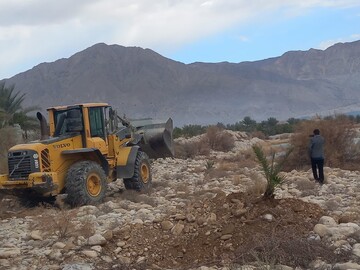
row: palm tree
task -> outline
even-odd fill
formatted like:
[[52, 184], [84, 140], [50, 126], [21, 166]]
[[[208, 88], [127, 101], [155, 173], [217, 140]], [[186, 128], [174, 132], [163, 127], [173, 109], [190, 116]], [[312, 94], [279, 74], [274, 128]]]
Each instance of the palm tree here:
[[271, 155], [270, 165], [266, 155], [261, 147], [262, 146], [254, 145], [252, 147], [255, 154], [267, 181], [266, 189], [263, 195], [264, 198], [274, 198], [274, 192], [276, 187], [282, 184], [285, 179], [285, 177], [280, 174], [282, 168], [288, 157], [291, 153], [293, 149], [290, 147], [280, 161], [275, 162], [275, 151]]
[[34, 130], [39, 127], [34, 123], [37, 122], [35, 117], [28, 116], [27, 114], [34, 111], [40, 109], [36, 106], [29, 107], [25, 108], [22, 108], [22, 104], [25, 98], [25, 94], [20, 94], [20, 92], [14, 92], [15, 86], [13, 85], [6, 87], [5, 82], [1, 82], [0, 85], [0, 128], [11, 125], [19, 124], [26, 134], [28, 130]]
[[1, 127], [8, 126], [13, 117], [13, 116], [17, 111], [21, 110], [21, 105], [24, 100], [25, 94], [20, 95], [20, 93], [18, 92], [14, 94], [14, 90], [15, 86], [14, 85], [7, 87], [5, 87], [5, 82], [0, 83], [0, 107], [2, 112], [1, 113], [1, 121], [2, 119]]

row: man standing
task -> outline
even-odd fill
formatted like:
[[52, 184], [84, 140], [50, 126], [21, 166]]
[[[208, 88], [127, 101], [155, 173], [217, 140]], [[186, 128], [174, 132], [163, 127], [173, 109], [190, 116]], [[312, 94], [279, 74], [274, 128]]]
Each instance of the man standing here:
[[309, 152], [311, 160], [312, 170], [314, 179], [320, 183], [321, 184], [325, 183], [324, 182], [324, 174], [323, 170], [324, 162], [324, 144], [325, 140], [324, 139], [320, 134], [320, 132], [318, 128], [313, 131], [313, 135], [310, 140], [309, 148]]

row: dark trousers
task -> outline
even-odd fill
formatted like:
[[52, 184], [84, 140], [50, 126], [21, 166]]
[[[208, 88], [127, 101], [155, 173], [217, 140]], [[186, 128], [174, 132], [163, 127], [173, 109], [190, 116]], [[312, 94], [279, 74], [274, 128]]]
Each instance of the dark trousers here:
[[314, 179], [320, 182], [321, 183], [323, 183], [324, 179], [324, 171], [323, 173], [324, 159], [322, 158], [311, 158], [311, 162], [313, 175]]

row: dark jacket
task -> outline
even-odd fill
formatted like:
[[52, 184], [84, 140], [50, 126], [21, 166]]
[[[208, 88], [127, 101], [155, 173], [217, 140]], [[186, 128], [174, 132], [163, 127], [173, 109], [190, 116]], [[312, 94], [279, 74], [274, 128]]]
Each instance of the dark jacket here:
[[324, 138], [320, 135], [314, 135], [311, 139], [309, 145], [309, 153], [311, 158], [320, 159], [324, 159], [324, 142], [325, 142]]

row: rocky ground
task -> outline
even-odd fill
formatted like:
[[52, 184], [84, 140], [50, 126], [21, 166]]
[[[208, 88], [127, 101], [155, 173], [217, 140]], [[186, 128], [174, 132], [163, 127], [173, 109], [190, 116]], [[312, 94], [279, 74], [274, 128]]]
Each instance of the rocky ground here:
[[112, 183], [104, 203], [97, 206], [85, 206], [69, 210], [59, 202], [60, 208], [45, 202], [36, 207], [25, 206], [24, 202], [11, 196], [3, 196], [0, 207], [0, 269], [194, 269], [335, 269], [360, 269], [360, 220], [359, 209], [360, 199], [359, 186], [360, 172], [325, 167], [326, 183], [321, 186], [312, 181], [310, 170], [286, 172], [286, 181], [276, 191], [276, 198], [265, 200], [261, 197], [266, 181], [259, 168], [251, 157], [251, 144], [260, 143], [266, 148], [272, 147], [280, 151], [287, 141], [276, 137], [268, 141], [248, 138], [244, 133], [233, 133], [236, 143], [235, 148], [227, 153], [212, 151], [209, 156], [200, 156], [190, 159], [160, 159], [153, 162], [153, 187], [150, 193], [142, 194], [125, 190], [121, 181]]

